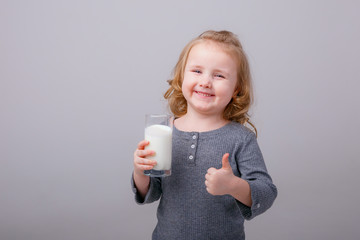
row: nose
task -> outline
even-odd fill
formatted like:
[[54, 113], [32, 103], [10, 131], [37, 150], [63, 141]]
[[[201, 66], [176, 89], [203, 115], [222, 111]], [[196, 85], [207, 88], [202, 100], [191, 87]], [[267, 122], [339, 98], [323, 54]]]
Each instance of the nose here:
[[200, 87], [207, 88], [211, 88], [211, 77], [204, 74], [201, 78], [199, 84]]

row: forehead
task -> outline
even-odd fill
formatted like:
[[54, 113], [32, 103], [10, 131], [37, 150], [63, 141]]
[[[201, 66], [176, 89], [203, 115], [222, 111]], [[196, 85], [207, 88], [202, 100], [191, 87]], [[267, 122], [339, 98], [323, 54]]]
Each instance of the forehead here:
[[201, 40], [193, 45], [189, 52], [189, 55], [195, 52], [202, 51], [215, 51], [228, 54], [228, 52], [225, 46], [222, 44], [209, 40]]
[[196, 62], [202, 62], [207, 63], [218, 64], [227, 66], [231, 65], [235, 67], [236, 63], [236, 57], [232, 53], [229, 47], [223, 44], [219, 43], [209, 40], [204, 40], [197, 43], [190, 49], [187, 60], [187, 64], [192, 64], [192, 63], [196, 64]]

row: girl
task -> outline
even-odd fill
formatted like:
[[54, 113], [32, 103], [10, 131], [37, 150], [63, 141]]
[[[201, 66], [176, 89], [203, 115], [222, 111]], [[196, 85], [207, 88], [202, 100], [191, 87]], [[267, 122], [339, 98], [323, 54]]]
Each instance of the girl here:
[[[174, 70], [174, 77], [169, 82], [170, 87], [164, 95], [174, 116], [172, 163], [172, 175], [164, 178], [156, 178], [145, 176], [142, 171], [152, 169], [157, 162], [146, 158], [156, 153], [144, 148], [150, 143], [142, 140], [134, 153], [133, 189], [137, 203], [142, 204], [149, 203], [160, 199], [157, 214], [158, 222], [151, 239], [205, 239], [245, 239], [244, 228], [244, 219], [251, 219], [267, 210], [271, 206], [277, 195], [277, 190], [268, 173], [260, 150], [256, 140], [256, 128], [249, 120], [248, 112], [252, 98], [250, 71], [246, 56], [238, 39], [233, 33], [226, 31], [206, 31], [187, 45], [182, 52]], [[244, 125], [252, 125], [253, 132]]]

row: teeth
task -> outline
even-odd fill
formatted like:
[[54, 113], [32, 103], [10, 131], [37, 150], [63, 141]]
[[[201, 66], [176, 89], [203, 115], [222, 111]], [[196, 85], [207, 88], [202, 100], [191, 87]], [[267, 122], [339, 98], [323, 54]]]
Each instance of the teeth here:
[[199, 92], [196, 92], [199, 94], [203, 96], [210, 97], [211, 95], [212, 94], [207, 94]]

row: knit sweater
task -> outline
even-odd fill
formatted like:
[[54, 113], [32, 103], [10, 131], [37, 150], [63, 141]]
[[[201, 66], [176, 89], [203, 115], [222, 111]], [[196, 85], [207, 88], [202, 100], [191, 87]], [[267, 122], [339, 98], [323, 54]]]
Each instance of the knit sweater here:
[[[226, 239], [239, 240], [245, 239], [244, 224], [244, 219], [249, 220], [266, 211], [271, 206], [277, 195], [277, 189], [268, 173], [254, 133], [239, 123], [231, 122], [218, 129], [206, 132], [183, 132], [174, 127], [172, 145], [172, 172], [171, 176], [161, 178], [151, 177], [149, 190], [144, 199], [140, 198], [132, 179], [132, 185], [135, 199], [138, 204], [150, 203], [160, 199], [157, 211], [158, 222], [152, 236], [153, 240], [173, 239], [192, 240]], [[214, 167], [218, 169], [222, 167], [222, 156], [226, 153], [230, 153], [229, 161], [235, 175], [249, 182], [251, 192], [252, 206], [248, 207], [229, 195], [215, 196], [208, 193], [205, 186], [205, 176], [209, 168]]]

